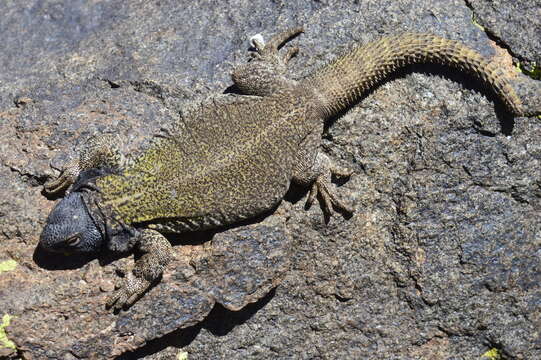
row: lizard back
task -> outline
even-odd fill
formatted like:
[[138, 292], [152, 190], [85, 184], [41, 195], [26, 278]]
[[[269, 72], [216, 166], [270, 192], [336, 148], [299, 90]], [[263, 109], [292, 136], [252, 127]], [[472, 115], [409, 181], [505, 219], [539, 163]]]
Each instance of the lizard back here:
[[138, 223], [145, 222], [162, 224], [162, 230], [179, 231], [208, 228], [236, 222], [267, 210], [279, 202], [289, 187], [292, 161], [303, 135], [295, 128], [297, 119], [302, 119], [304, 110], [299, 99], [292, 96], [280, 94], [271, 97], [225, 96], [205, 101], [183, 113], [180, 117], [167, 131], [167, 135], [159, 140], [119, 175], [107, 175], [96, 182], [102, 192], [103, 205], [108, 206], [126, 223]]

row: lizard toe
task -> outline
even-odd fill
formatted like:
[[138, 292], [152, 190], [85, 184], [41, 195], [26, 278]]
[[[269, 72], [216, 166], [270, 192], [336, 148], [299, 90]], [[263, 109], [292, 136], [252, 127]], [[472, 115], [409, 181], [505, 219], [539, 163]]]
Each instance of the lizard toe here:
[[[255, 35], [250, 38], [250, 44], [255, 50], [256, 57], [268, 59], [273, 58], [278, 58], [279, 48], [296, 36], [304, 31], [303, 27], [297, 27], [288, 29], [273, 36], [266, 44], [263, 37], [260, 33]], [[298, 47], [294, 47], [288, 50], [288, 51], [282, 59], [283, 63], [285, 64], [298, 53], [299, 49]]]
[[60, 175], [57, 179], [48, 182], [44, 184], [44, 191], [49, 194], [55, 194], [65, 190], [74, 183], [80, 171], [77, 161], [71, 161], [65, 166]]
[[289, 49], [288, 50], [284, 56], [282, 61], [283, 61], [284, 64], [288, 64], [289, 61], [298, 54], [300, 50], [299, 47], [296, 46]]
[[106, 306], [108, 309], [111, 308], [116, 311], [121, 309], [123, 302], [124, 293], [121, 288], [120, 290], [119, 288], [112, 296], [110, 296], [106, 303]]
[[307, 201], [307, 206], [311, 206], [315, 200], [318, 195], [319, 195], [321, 202], [322, 209], [325, 215], [331, 217], [335, 208], [350, 214], [354, 212], [352, 208], [339, 198], [331, 188], [331, 184], [325, 176], [319, 176], [316, 180], [312, 185]]
[[111, 296], [106, 303], [106, 308], [113, 308], [114, 312], [130, 306], [138, 300], [150, 286], [150, 282], [144, 279], [134, 276], [132, 272], [128, 272], [127, 276], [121, 288], [117, 290]]
[[265, 46], [265, 50], [273, 53], [277, 53], [280, 47], [296, 36], [304, 32], [304, 28], [300, 25], [299, 27], [291, 28], [279, 33], [274, 35]]

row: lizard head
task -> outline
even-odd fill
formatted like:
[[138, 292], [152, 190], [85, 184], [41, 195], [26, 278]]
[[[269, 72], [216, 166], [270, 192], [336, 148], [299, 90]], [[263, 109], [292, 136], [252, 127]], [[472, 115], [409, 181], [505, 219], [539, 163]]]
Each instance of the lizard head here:
[[103, 221], [87, 207], [85, 197], [88, 193], [76, 191], [71, 193], [61, 200], [53, 209], [48, 217], [46, 225], [40, 237], [40, 246], [47, 251], [66, 253], [94, 253], [100, 251], [104, 238], [103, 232], [99, 230]]

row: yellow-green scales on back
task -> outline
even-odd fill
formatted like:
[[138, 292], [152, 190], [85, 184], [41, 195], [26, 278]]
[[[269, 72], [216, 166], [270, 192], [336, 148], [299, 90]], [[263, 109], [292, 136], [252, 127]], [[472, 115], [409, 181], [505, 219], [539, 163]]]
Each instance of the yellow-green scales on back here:
[[[154, 222], [161, 224], [162, 230], [193, 230], [231, 223], [252, 216], [278, 203], [288, 188], [293, 165], [292, 160], [304, 135], [300, 128], [306, 111], [298, 99], [287, 94], [270, 98], [250, 97], [238, 99], [228, 96], [206, 102], [183, 113], [180, 119], [168, 131], [168, 136], [159, 140], [120, 175], [111, 175], [98, 179], [96, 183], [102, 191], [104, 205], [109, 206], [127, 223]], [[281, 139], [277, 144], [274, 139]]]

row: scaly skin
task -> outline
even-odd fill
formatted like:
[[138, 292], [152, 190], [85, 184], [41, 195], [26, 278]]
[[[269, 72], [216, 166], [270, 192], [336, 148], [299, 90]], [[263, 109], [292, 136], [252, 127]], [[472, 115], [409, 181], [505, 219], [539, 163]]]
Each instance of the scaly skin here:
[[307, 85], [318, 90], [325, 99], [323, 105], [327, 114], [332, 116], [355, 103], [359, 97], [394, 71], [407, 65], [418, 63], [429, 63], [446, 65], [476, 76], [492, 87], [511, 113], [518, 115], [525, 115], [522, 109], [522, 103], [507, 79], [504, 70], [499, 68], [497, 63], [491, 62], [475, 51], [456, 41], [443, 38], [430, 34], [406, 33], [383, 38], [356, 49], [315, 73], [306, 80]]
[[[322, 124], [326, 117], [334, 116], [355, 102], [361, 95], [398, 68], [414, 63], [435, 63], [448, 65], [475, 74], [490, 84], [513, 113], [521, 115], [521, 102], [499, 69], [476, 52], [457, 42], [426, 34], [405, 34], [382, 39], [356, 49], [297, 84], [290, 82], [286, 92], [279, 88], [269, 91], [272, 85], [253, 92], [269, 94], [265, 97], [226, 101], [219, 99], [201, 105], [182, 117], [170, 133], [170, 139], [162, 141], [140, 158], [135, 165], [125, 170], [121, 176], [110, 176], [97, 180], [97, 185], [102, 189], [104, 204], [110, 205], [126, 223], [159, 222], [173, 218], [181, 230], [194, 230], [228, 224], [253, 216], [276, 205], [287, 191], [303, 140]], [[259, 85], [264, 82], [253, 79], [254, 83]], [[317, 110], [323, 108], [324, 118]]]
[[[349, 176], [352, 172], [334, 166], [329, 159], [318, 151], [324, 120], [339, 114], [357, 101], [360, 96], [395, 70], [413, 63], [433, 63], [446, 65], [474, 74], [491, 86], [512, 114], [524, 115], [520, 99], [497, 66], [461, 43], [426, 34], [405, 34], [388, 37], [357, 48], [301, 81], [294, 81], [285, 77], [286, 64], [299, 50], [293, 47], [283, 57], [278, 54], [278, 46], [301, 32], [303, 28], [295, 28], [277, 35], [265, 45], [259, 36], [252, 39], [256, 51], [253, 61], [237, 68], [231, 76], [245, 96], [220, 96], [187, 109], [169, 128], [165, 137], [158, 139], [152, 147], [128, 165], [123, 166], [121, 158], [113, 142], [95, 138], [83, 152], [79, 161], [69, 164], [59, 179], [45, 186], [53, 193], [70, 185], [79, 171], [94, 167], [117, 168], [112, 173], [88, 179], [73, 187], [83, 195], [70, 195], [53, 210], [40, 240], [44, 247], [52, 249], [83, 251], [97, 250], [104, 241], [110, 251], [140, 250], [143, 254], [126, 280], [125, 285], [112, 296], [108, 304], [117, 307], [134, 302], [161, 274], [171, 256], [171, 246], [159, 232], [185, 232], [231, 224], [257, 215], [276, 206], [284, 196], [291, 181], [311, 187], [308, 203], [320, 196], [324, 212], [330, 215], [332, 207], [351, 211], [331, 190], [329, 175]], [[67, 217], [74, 208], [82, 225], [74, 226]], [[79, 207], [85, 207], [91, 218], [87, 220]]]
[[[102, 205], [110, 208], [127, 224], [150, 222], [150, 228], [168, 225], [170, 231], [196, 230], [228, 224], [251, 217], [277, 204], [288, 188], [297, 149], [303, 135], [297, 131], [293, 118], [302, 119], [306, 110], [298, 106], [299, 100], [287, 94], [266, 98], [248, 97], [242, 100], [231, 97], [218, 98], [195, 109], [184, 115], [171, 129], [168, 138], [162, 139], [119, 175], [109, 175], [96, 180], [96, 185], [102, 190]], [[269, 106], [277, 111], [268, 113]], [[279, 137], [279, 144], [273, 141]]]

